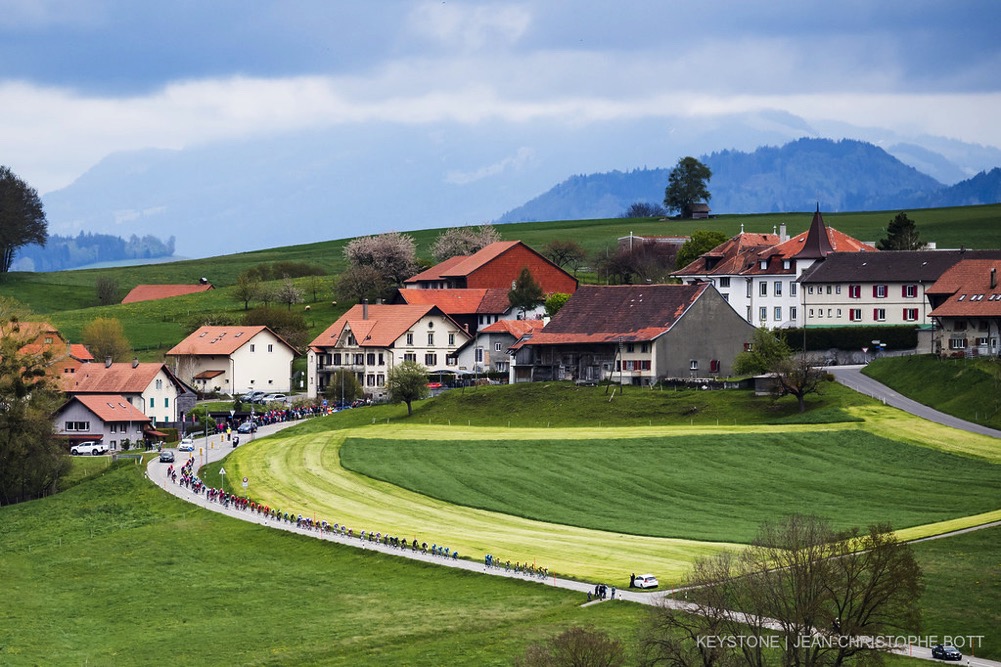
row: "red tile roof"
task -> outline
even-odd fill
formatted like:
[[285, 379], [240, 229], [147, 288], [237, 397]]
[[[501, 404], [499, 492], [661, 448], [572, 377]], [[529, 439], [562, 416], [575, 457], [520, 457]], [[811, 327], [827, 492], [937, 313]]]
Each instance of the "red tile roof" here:
[[636, 342], [652, 341], [667, 332], [709, 287], [707, 283], [686, 285], [602, 286], [581, 286], [546, 327], [533, 335], [526, 345]]
[[521, 241], [499, 241], [487, 245], [475, 253], [471, 255], [464, 257], [462, 261], [441, 272], [441, 276], [454, 277], [467, 276], [512, 248], [521, 244]]
[[214, 288], [211, 284], [173, 284], [169, 285], [138, 285], [131, 290], [121, 302], [123, 304], [162, 299], [171, 297], [203, 292]]
[[[310, 343], [310, 347], [316, 349], [336, 346], [346, 327], [350, 329], [360, 347], [389, 347], [427, 314], [446, 315], [434, 305], [424, 304], [419, 305], [401, 304], [390, 305], [378, 304], [368, 305], [368, 318], [363, 318], [364, 305], [358, 304], [350, 309]], [[461, 327], [456, 324], [456, 329], [461, 331]]]
[[75, 394], [81, 393], [96, 394], [122, 394], [141, 393], [147, 389], [161, 369], [172, 379], [173, 375], [163, 363], [149, 363], [140, 363], [134, 367], [132, 363], [114, 363], [108, 366], [102, 363], [93, 363], [83, 364], [77, 372], [70, 377], [65, 389], [68, 393]]
[[[270, 331], [265, 325], [256, 326], [205, 326], [201, 327], [165, 353], [172, 356], [188, 355], [228, 356], [249, 342], [257, 335], [266, 330]], [[294, 351], [291, 345], [272, 332], [281, 343]]]
[[467, 256], [458, 255], [445, 260], [416, 275], [411, 277], [404, 282], [407, 283], [412, 283], [444, 280], [444, 276], [454, 267], [467, 259]]
[[[948, 270], [927, 290], [927, 294], [940, 295], [951, 295], [929, 314], [933, 317], [1001, 317], [1001, 260], [979, 259], [961, 260]], [[995, 286], [991, 287], [992, 277]]]
[[90, 362], [94, 361], [94, 357], [86, 347], [85, 345], [78, 343], [70, 343], [70, 356], [82, 362]]
[[408, 289], [398, 290], [401, 299], [411, 305], [435, 305], [448, 315], [497, 314], [504, 314], [511, 309], [507, 290], [494, 288], [475, 288], [471, 289], [432, 289], [428, 290]]
[[535, 319], [523, 319], [519, 320], [499, 320], [479, 330], [480, 333], [507, 333], [511, 335], [516, 339], [519, 339], [526, 334], [536, 332], [542, 329], [544, 325], [543, 320]]
[[[742, 232], [704, 254], [686, 266], [671, 275], [678, 276], [737, 275], [752, 267], [758, 251], [776, 246], [780, 241], [778, 234]], [[717, 260], [711, 269], [706, 269], [706, 258]]]
[[123, 397], [117, 394], [92, 394], [88, 395], [73, 396], [63, 407], [75, 400], [84, 405], [104, 423], [116, 422], [150, 422], [150, 418], [132, 405]]

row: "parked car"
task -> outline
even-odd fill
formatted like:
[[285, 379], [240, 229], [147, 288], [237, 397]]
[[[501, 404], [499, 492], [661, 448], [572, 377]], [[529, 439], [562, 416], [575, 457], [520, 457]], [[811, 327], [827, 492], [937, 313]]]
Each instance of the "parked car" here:
[[272, 393], [262, 396], [259, 400], [260, 403], [265, 404], [275, 402], [286, 402], [288, 397], [284, 394], [278, 393]]
[[962, 660], [962, 653], [952, 645], [937, 645], [932, 648], [932, 657], [936, 659], [954, 661], [958, 661]]
[[190, 452], [194, 452], [194, 438], [190, 435], [186, 435], [180, 442], [177, 448], [178, 451]]
[[258, 427], [256, 423], [251, 421], [244, 421], [237, 429], [237, 433], [245, 434], [249, 433], [253, 433], [257, 431]]
[[267, 392], [261, 391], [250, 391], [242, 396], [241, 399], [244, 402], [256, 402]]
[[173, 452], [168, 450], [162, 450], [159, 455], [159, 462], [164, 463], [171, 463], [175, 462], [175, 457]]
[[109, 451], [107, 445], [101, 442], [95, 441], [85, 441], [71, 447], [69, 452], [73, 455], [100, 455], [105, 454]]
[[635, 577], [634, 583], [634, 587], [643, 589], [650, 588], [655, 588], [659, 586], [659, 582], [655, 576], [651, 574], [643, 574]]

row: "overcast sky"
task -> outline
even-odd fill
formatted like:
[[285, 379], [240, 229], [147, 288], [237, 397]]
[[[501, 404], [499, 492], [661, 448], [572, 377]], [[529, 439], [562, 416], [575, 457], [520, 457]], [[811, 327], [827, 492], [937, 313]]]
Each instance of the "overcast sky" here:
[[66, 185], [110, 152], [148, 147], [173, 148], [338, 125], [414, 127], [441, 122], [471, 126], [496, 120], [525, 124], [559, 122], [581, 124], [612, 119], [647, 119], [669, 114], [705, 115], [778, 108], [809, 119], [838, 120], [862, 126], [879, 126], [1001, 147], [1001, 3], [994, 0], [869, 0], [809, 1], [535, 0], [531, 2], [268, 0], [0, 0], [0, 161], [43, 193]]

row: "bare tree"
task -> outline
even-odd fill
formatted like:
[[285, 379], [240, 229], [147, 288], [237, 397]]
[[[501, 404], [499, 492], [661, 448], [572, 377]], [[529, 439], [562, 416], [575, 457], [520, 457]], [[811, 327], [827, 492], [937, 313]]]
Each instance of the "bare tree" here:
[[586, 259], [587, 254], [583, 247], [574, 241], [568, 240], [555, 239], [543, 245], [542, 252], [543, 255], [558, 266], [562, 268], [570, 268], [576, 275], [576, 272]]
[[624, 664], [625, 659], [621, 642], [598, 630], [574, 626], [545, 642], [530, 645], [525, 652], [515, 663], [518, 667], [618, 667]]
[[111, 305], [117, 303], [119, 300], [118, 294], [119, 288], [118, 282], [113, 278], [108, 276], [99, 276], [96, 280], [95, 287], [99, 305]]

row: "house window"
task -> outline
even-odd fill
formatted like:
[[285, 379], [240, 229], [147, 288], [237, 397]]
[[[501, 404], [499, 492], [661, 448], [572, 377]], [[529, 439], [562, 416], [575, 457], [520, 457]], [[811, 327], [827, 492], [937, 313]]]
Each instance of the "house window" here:
[[873, 285], [873, 297], [878, 298], [887, 298], [887, 285]]
[[[795, 322], [798, 316], [798, 309], [795, 305], [789, 308], [789, 315], [791, 320]], [[792, 284], [795, 285], [795, 283]]]
[[824, 316], [824, 311], [822, 308], [818, 308], [817, 311], [817, 317], [819, 318], [823, 318]]
[[481, 347], [477, 347], [475, 350], [475, 363], [482, 363], [484, 359], [484, 349]]
[[385, 375], [380, 373], [376, 375], [376, 385], [380, 387], [384, 386], [385, 384]]
[[690, 363], [690, 370], [693, 371], [697, 371], [699, 368], [699, 364], [698, 360], [691, 360]]
[[762, 323], [763, 322], [767, 321], [767, 307], [763, 306], [759, 308], [759, 319]]
[[861, 298], [861, 285], [854, 284], [849, 286], [849, 298], [857, 299]]
[[164, 406], [165, 408], [169, 408], [169, 398], [165, 397], [164, 400]]
[[903, 311], [903, 317], [904, 321], [911, 322], [917, 321], [918, 317], [918, 308], [904, 308]]
[[157, 379], [155, 383], [155, 386], [156, 390], [162, 390], [163, 388], [163, 380], [161, 379]]
[[368, 353], [367, 356], [367, 365], [375, 365], [376, 358], [375, 353]]
[[251, 353], [255, 352], [255, 348], [256, 348], [255, 344], [251, 344], [250, 347], [250, 351]]
[[874, 320], [878, 322], [885, 321], [886, 317], [885, 316], [885, 309], [881, 308], [875, 308], [874, 311]]
[[776, 306], [774, 309], [774, 319], [777, 323], [782, 321], [782, 307]]
[[90, 425], [88, 421], [66, 421], [64, 430], [68, 432], [85, 432], [90, 430]]
[[791, 260], [787, 259], [783, 259], [783, 269], [785, 270], [789, 270], [792, 268], [792, 264]]
[[774, 296], [781, 296], [783, 292], [782, 285], [782, 281], [774, 281]]
[[953, 322], [953, 330], [966, 330], [967, 325], [965, 320], [958, 319]]
[[357, 345], [357, 343], [356, 339], [353, 334], [353, 333], [348, 332], [346, 340], [346, 344], [349, 346], [353, 346]]
[[404, 361], [409, 361], [416, 362], [417, 360], [416, 353], [410, 352], [408, 352], [403, 354]]
[[814, 318], [814, 309], [810, 308], [812, 309], [809, 309], [808, 314], [809, 318]]
[[[746, 279], [746, 297], [751, 299], [752, 295], [752, 281], [748, 279], [747, 281]], [[748, 320], [750, 320], [750, 316], [748, 313]]]
[[759, 295], [762, 296], [767, 296], [767, 282], [762, 280], [759, 284]]
[[494, 351], [499, 352], [501, 351], [502, 345], [500, 342], [495, 342], [494, 345]]
[[839, 295], [842, 293], [842, 286], [839, 284], [835, 286], [835, 293]]
[[642, 343], [641, 345], [640, 352], [645, 354], [649, 352], [649, 347], [650, 349], [649, 343]]
[[634, 343], [628, 343], [626, 347], [626, 352], [628, 353], [632, 353], [635, 351], [635, 347]]
[[862, 320], [862, 308], [853, 308], [849, 310], [849, 320], [854, 322]]
[[428, 332], [427, 335], [427, 345], [430, 347], [434, 346], [434, 332]]
[[341, 354], [339, 353], [335, 353], [332, 355], [332, 359], [331, 364], [334, 365], [340, 365], [342, 364], [341, 359]]
[[437, 355], [434, 353], [425, 353], [425, 366], [432, 367], [437, 365]]
[[829, 308], [827, 310], [827, 317], [830, 318], [832, 317], [832, 310], [833, 309]]
[[456, 355], [451, 354], [446, 356], [445, 361], [447, 366], [455, 366], [459, 363]]
[[814, 289], [813, 285], [808, 285], [807, 292], [812, 295], [814, 293]]
[[155, 409], [155, 397], [150, 397], [149, 402], [149, 407]]
[[378, 365], [383, 366], [381, 365], [385, 365], [384, 355], [385, 354], [381, 352], [379, 353], [378, 354]]
[[746, 309], [746, 314], [745, 319], [750, 323], [752, 320], [752, 315], [751, 306], [747, 306]]
[[826, 292], [828, 295], [832, 294], [832, 285], [827, 285], [826, 288]]
[[719, 287], [724, 288], [730, 288], [730, 279], [729, 275], [724, 277], [720, 277], [719, 282]]
[[917, 291], [918, 286], [915, 284], [902, 285], [902, 296], [905, 298], [917, 298]]
[[368, 374], [366, 377], [366, 385], [370, 387], [375, 386], [375, 375], [373, 374]]
[[712, 359], [710, 362], [710, 373], [719, 373], [720, 371], [721, 364], [720, 360], [716, 359]]
[[963, 338], [954, 337], [949, 339], [949, 349], [954, 350], [961, 350], [967, 348], [967, 340]]
[[768, 267], [768, 260], [762, 260], [759, 262], [759, 266], [761, 270], [766, 270]]
[[406, 345], [411, 346], [415, 343], [412, 342], [414, 341], [413, 332], [407, 332], [406, 337]]
[[836, 311], [836, 315], [839, 320], [842, 316], [842, 309], [840, 308], [839, 307]]
[[448, 346], [450, 347], [454, 347], [455, 345], [455, 333], [453, 332], [449, 332], [448, 335]]
[[364, 354], [360, 353], [356, 353], [358, 354], [354, 354], [353, 365], [360, 366], [364, 364]]
[[791, 282], [790, 285], [790, 296], [795, 297], [797, 296], [798, 286], [796, 282]]

